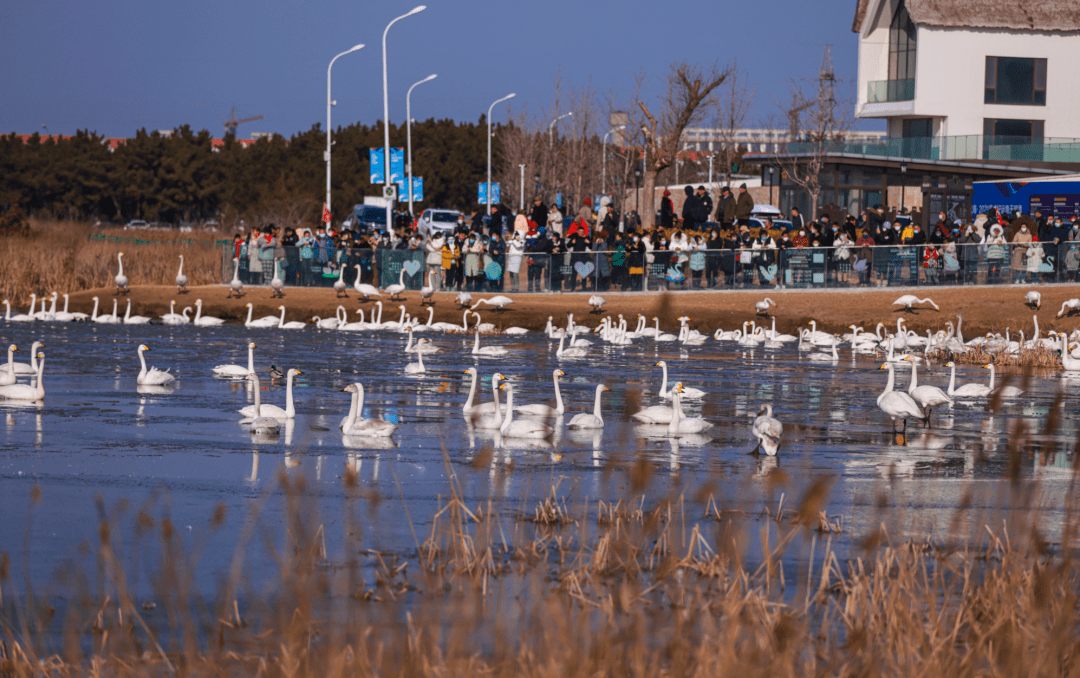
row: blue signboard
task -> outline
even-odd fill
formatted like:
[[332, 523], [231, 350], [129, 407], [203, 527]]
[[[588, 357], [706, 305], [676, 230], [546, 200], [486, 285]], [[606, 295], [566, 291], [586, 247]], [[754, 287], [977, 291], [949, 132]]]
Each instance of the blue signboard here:
[[1059, 216], [1066, 217], [1080, 213], [1080, 182], [1068, 181], [1036, 181], [1031, 182], [1013, 181], [987, 182], [977, 182], [973, 183], [972, 214], [985, 213], [988, 208], [995, 207], [1000, 212], [1010, 214], [1015, 211], [1033, 215], [1036, 210], [1041, 210], [1044, 216]]
[[[423, 192], [423, 177], [413, 177], [413, 191], [412, 200], [416, 202], [424, 201]], [[399, 201], [408, 201], [409, 198], [407, 188], [407, 179], [398, 179], [396, 182], [398, 186], [398, 197]]]
[[[478, 189], [478, 203], [483, 204], [487, 204], [487, 182], [480, 182]], [[491, 202], [493, 205], [500, 202], [500, 184], [494, 182], [491, 184], [492, 190], [492, 197]]]
[[[370, 183], [375, 184], [379, 184], [384, 183], [384, 164], [383, 160], [384, 152], [384, 148], [371, 148], [369, 151]], [[404, 164], [404, 149], [400, 148], [390, 148], [390, 163], [391, 171], [390, 176], [391, 182], [397, 182], [404, 179], [405, 175]]]

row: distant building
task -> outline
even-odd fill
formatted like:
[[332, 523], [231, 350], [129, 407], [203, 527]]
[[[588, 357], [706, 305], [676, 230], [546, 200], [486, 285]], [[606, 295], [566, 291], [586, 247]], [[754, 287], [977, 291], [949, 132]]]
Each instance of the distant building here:
[[[730, 135], [728, 130], [716, 128], [686, 128], [683, 134], [683, 149], [700, 152], [713, 152], [721, 149], [728, 138], [738, 147], [742, 147], [752, 153], [777, 153], [788, 143], [798, 139], [792, 139], [788, 129], [753, 128], [736, 128]], [[845, 133], [845, 140], [852, 142], [879, 142], [885, 139], [886, 132], [853, 130]]]
[[859, 37], [856, 117], [885, 119], [889, 143], [898, 146], [899, 156], [926, 159], [962, 159], [1080, 162], [1080, 87], [1075, 86], [1076, 54], [1080, 52], [1080, 3], [1075, 0], [1038, 0], [1030, 3], [1011, 0], [858, 0], [852, 28]]

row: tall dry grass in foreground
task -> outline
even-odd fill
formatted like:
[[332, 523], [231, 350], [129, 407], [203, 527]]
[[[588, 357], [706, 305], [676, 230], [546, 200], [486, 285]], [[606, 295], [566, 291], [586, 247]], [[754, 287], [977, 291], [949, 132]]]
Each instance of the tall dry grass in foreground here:
[[[66, 572], [62, 610], [24, 591], [14, 597], [11, 559], [3, 557], [0, 675], [219, 676], [638, 676], [1070, 676], [1080, 671], [1080, 569], [1073, 557], [1076, 512], [1071, 512], [1064, 543], [1050, 549], [1033, 522], [1004, 529], [1000, 521], [967, 540], [893, 543], [884, 528], [864, 538], [853, 559], [842, 562], [832, 547], [840, 523], [822, 513], [830, 481], [813, 482], [792, 510], [770, 501], [760, 517], [726, 509], [714, 496], [648, 498], [649, 464], [630, 462], [626, 495], [620, 501], [572, 504], [556, 483], [545, 500], [511, 518], [494, 513], [491, 503], [467, 506], [456, 473], [447, 460], [448, 494], [408, 555], [357, 551], [353, 545], [363, 529], [361, 515], [390, 515], [416, 526], [401, 502], [368, 492], [348, 468], [343, 476], [345, 556], [327, 559], [325, 533], [303, 479], [278, 475], [287, 520], [264, 539], [280, 569], [262, 591], [241, 574], [258, 530], [250, 520], [217, 596], [209, 599], [193, 582], [203, 539], [183, 537], [165, 512], [144, 505], [131, 518], [130, 553], [122, 548], [123, 508], [100, 506], [97, 544], [89, 548], [100, 574]], [[816, 567], [785, 571], [783, 556], [801, 545]], [[155, 540], [157, 557], [149, 573], [130, 572], [123, 564], [147, 561], [147, 540]], [[134, 598], [128, 584], [141, 575], [151, 581], [155, 593], [147, 600]], [[212, 530], [229, 518], [219, 508], [208, 522]], [[745, 556], [755, 540], [763, 556], [752, 564]], [[1024, 482], [1003, 483], [1024, 495]], [[481, 454], [477, 472], [488, 473]]]
[[[61, 294], [112, 285], [117, 271], [117, 253], [123, 251], [125, 273], [132, 285], [170, 285], [174, 283], [181, 254], [185, 257], [184, 272], [192, 286], [220, 283], [222, 275], [221, 249], [206, 244], [189, 244], [182, 241], [214, 242], [214, 234], [161, 231], [125, 231], [121, 229], [96, 229], [85, 223], [60, 221], [50, 222], [32, 221], [29, 235], [0, 237], [0, 298], [10, 299], [13, 305], [23, 309], [30, 294], [47, 295], [55, 291]], [[91, 235], [118, 238], [122, 241], [89, 239]], [[150, 241], [155, 244], [141, 244], [130, 240]]]

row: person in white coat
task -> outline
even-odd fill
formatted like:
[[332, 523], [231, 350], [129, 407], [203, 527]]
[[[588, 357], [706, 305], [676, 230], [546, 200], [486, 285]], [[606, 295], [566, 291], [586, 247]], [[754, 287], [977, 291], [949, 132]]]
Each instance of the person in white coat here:
[[435, 234], [427, 240], [425, 247], [426, 253], [425, 259], [428, 278], [435, 290], [441, 289], [442, 282], [442, 250], [445, 243], [444, 235], [440, 234]]
[[525, 247], [524, 236], [515, 230], [513, 237], [507, 242], [507, 269], [511, 284], [511, 292], [519, 292], [520, 273]]

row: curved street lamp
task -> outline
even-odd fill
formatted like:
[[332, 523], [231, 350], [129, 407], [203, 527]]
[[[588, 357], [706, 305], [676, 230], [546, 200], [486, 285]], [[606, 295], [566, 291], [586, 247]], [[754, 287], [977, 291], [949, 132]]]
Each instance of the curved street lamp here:
[[602, 171], [602, 194], [606, 196], [606, 149], [608, 137], [615, 132], [625, 129], [627, 125], [620, 125], [613, 128], [603, 136]]
[[436, 78], [438, 74], [432, 74], [424, 79], [413, 84], [409, 89], [407, 93], [407, 151], [406, 166], [408, 178], [407, 182], [408, 203], [410, 216], [413, 216], [413, 190], [411, 150], [411, 94], [414, 88], [421, 84], [428, 82]]
[[491, 118], [493, 109], [496, 105], [515, 97], [517, 93], [512, 93], [495, 101], [489, 107], [487, 115], [487, 190], [486, 194], [487, 202], [487, 212], [490, 217], [492, 201], [491, 178], [492, 148], [491, 144], [492, 132]]
[[[396, 22], [425, 10], [425, 4], [416, 7], [407, 13], [396, 18], [389, 23], [383, 33], [382, 46], [384, 122], [384, 187], [390, 187], [390, 152], [389, 129], [387, 64], [387, 55], [386, 42], [388, 31]], [[391, 202], [387, 199], [386, 206], [386, 227], [389, 232], [392, 226], [392, 211]], [[386, 191], [384, 189], [384, 198]]]
[[358, 51], [364, 48], [365, 44], [359, 44], [335, 56], [330, 62], [327, 73], [327, 148], [325, 153], [326, 171], [326, 196], [325, 200], [326, 210], [329, 211], [331, 206], [331, 108], [335, 103], [331, 98], [331, 69], [337, 59], [347, 54]]

